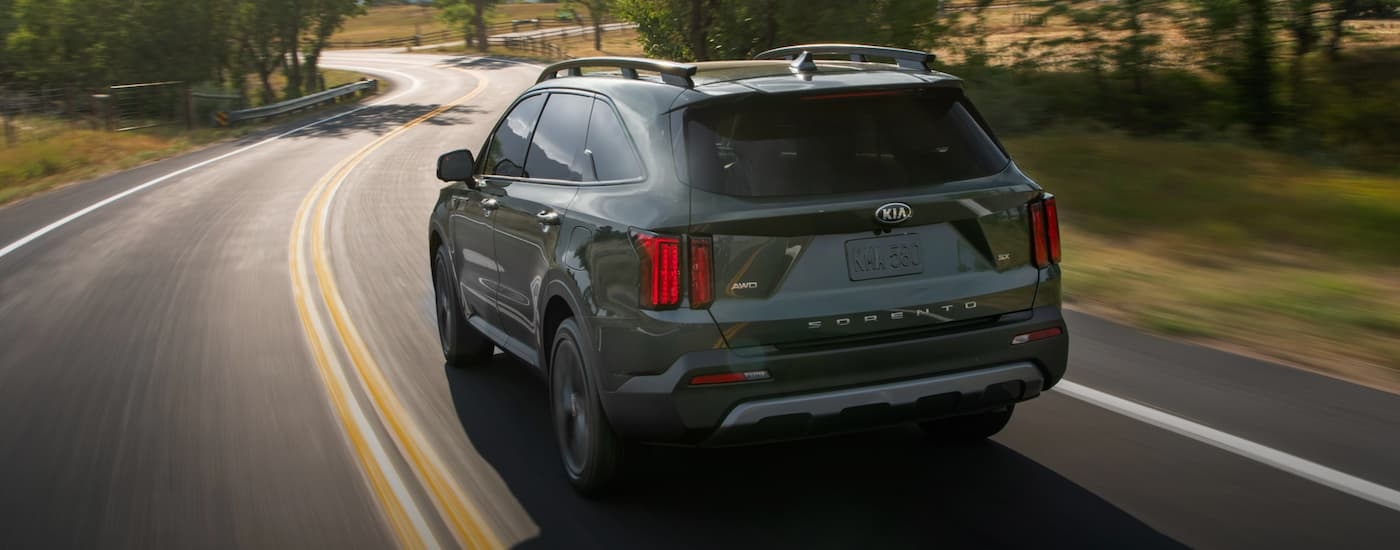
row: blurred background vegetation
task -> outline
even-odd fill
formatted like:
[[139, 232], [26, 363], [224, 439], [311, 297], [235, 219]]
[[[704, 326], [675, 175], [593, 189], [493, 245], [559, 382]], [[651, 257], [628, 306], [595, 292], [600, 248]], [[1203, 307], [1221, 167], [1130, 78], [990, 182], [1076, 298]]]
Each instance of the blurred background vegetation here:
[[[1400, 0], [582, 0], [566, 2], [302, 0], [0, 0], [0, 89], [89, 89], [122, 82], [181, 80], [237, 91], [256, 102], [295, 96], [319, 88], [317, 61], [325, 48], [454, 32], [450, 51], [484, 51], [496, 55], [645, 55], [680, 60], [742, 59], [772, 47], [807, 42], [857, 42], [921, 49], [938, 54], [937, 68], [958, 76], [1020, 165], [1061, 200], [1066, 236], [1066, 290], [1072, 305], [1154, 330], [1330, 372], [1394, 390], [1400, 387], [1400, 155]], [[594, 34], [554, 38], [547, 49], [513, 50], [488, 36], [530, 28], [530, 21], [595, 28]], [[74, 161], [66, 146], [49, 144], [22, 170], [23, 156], [0, 148], [0, 194], [8, 177], [24, 186], [27, 173]], [[599, 25], [613, 20], [637, 26], [605, 33]], [[162, 144], [132, 144], [138, 151], [162, 148]]]

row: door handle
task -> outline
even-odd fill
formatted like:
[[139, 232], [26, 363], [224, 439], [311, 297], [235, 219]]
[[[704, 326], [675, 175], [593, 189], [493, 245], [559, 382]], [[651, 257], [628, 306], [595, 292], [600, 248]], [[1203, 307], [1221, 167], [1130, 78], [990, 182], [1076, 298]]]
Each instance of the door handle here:
[[495, 210], [499, 208], [499, 203], [497, 199], [493, 198], [490, 198], [482, 200], [481, 205], [482, 208], [487, 211], [491, 211]]
[[542, 210], [536, 214], [536, 218], [539, 223], [543, 225], [559, 225], [561, 220], [560, 216], [557, 212], [550, 210]]

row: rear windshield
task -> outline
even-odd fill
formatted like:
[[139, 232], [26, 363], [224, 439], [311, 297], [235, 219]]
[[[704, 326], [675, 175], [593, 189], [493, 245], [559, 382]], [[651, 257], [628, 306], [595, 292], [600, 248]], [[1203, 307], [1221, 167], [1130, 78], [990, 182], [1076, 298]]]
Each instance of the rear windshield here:
[[758, 197], [874, 191], [942, 183], [992, 175], [1007, 167], [1008, 159], [970, 113], [959, 90], [922, 90], [906, 92], [862, 92], [792, 97], [750, 97], [735, 103], [691, 110], [686, 119], [686, 144], [691, 185], [707, 191], [738, 196]]

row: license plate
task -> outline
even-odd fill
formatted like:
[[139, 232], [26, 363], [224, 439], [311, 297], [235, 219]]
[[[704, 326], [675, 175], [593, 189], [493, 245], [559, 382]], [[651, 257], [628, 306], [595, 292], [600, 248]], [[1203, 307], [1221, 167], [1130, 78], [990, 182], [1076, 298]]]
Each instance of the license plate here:
[[849, 276], [852, 281], [857, 281], [922, 273], [924, 270], [918, 235], [906, 234], [872, 238], [850, 240], [845, 243]]

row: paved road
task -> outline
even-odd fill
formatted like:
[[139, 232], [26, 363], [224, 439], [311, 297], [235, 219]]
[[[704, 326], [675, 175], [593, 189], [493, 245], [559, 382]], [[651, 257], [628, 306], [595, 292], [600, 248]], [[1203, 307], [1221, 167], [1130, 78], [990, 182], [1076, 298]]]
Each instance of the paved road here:
[[[574, 496], [560, 474], [545, 412], [545, 389], [535, 376], [502, 355], [484, 369], [449, 370], [437, 352], [423, 242], [424, 222], [436, 192], [432, 160], [448, 148], [477, 147], [499, 112], [539, 69], [501, 61], [337, 51], [323, 63], [378, 74], [393, 88], [370, 106], [266, 142], [311, 120], [34, 198], [0, 210], [0, 541], [2, 547], [387, 547], [413, 537], [427, 545], [476, 544], [536, 547], [860, 547], [1001, 546], [1400, 547], [1400, 512], [1304, 477], [1184, 435], [1202, 425], [1390, 489], [1400, 485], [1400, 397], [1295, 370], [1150, 337], [1093, 317], [1071, 313], [1071, 381], [1187, 420], [1171, 431], [1060, 391], [1021, 406], [1009, 429], [986, 445], [961, 449], [935, 447], [907, 428], [795, 444], [725, 450], [645, 449], [645, 467], [618, 498], [594, 503]], [[120, 198], [58, 226], [50, 225], [111, 197]]]

